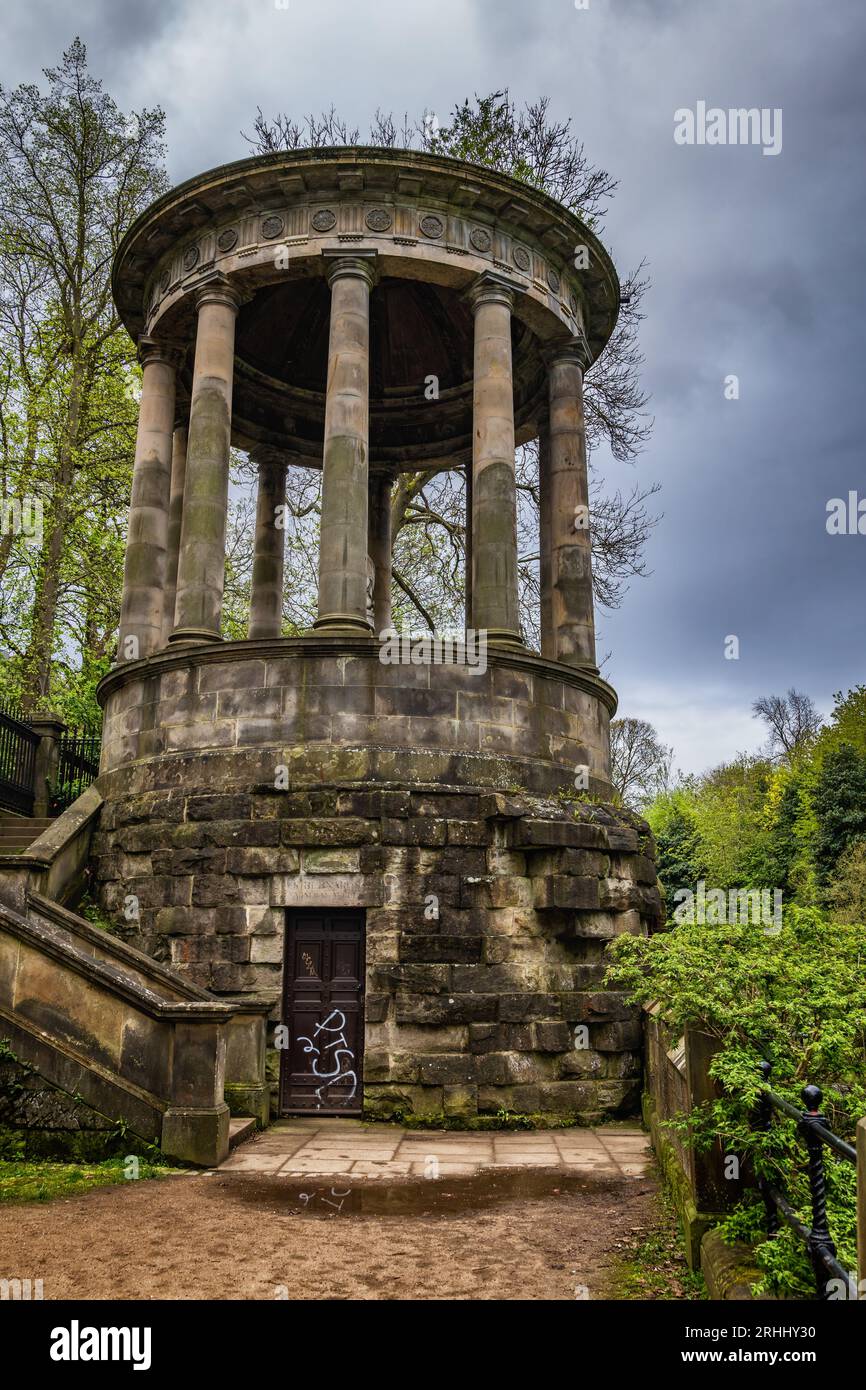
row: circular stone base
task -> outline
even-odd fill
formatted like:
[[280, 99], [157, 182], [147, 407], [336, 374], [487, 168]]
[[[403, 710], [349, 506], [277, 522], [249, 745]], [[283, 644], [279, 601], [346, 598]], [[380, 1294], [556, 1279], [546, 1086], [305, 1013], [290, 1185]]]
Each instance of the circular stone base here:
[[[297, 1029], [283, 1002], [285, 944], [292, 913], [360, 913], [363, 950], [362, 1086], [349, 1108], [376, 1117], [427, 1115], [453, 1121], [502, 1111], [591, 1121], [637, 1109], [640, 1084], [640, 1021], [621, 995], [602, 989], [604, 944], [617, 934], [652, 931], [662, 917], [646, 823], [601, 804], [576, 798], [574, 767], [591, 767], [591, 791], [607, 788], [606, 741], [613, 694], [597, 676], [521, 654], [489, 651], [485, 671], [453, 666], [383, 665], [374, 643], [316, 638], [175, 649], [114, 671], [101, 686], [106, 712], [101, 789], [105, 802], [93, 843], [94, 879], [103, 904], [129, 940], [215, 993], [270, 1002], [272, 1024]], [[270, 1054], [275, 1106], [281, 1052]], [[131, 898], [138, 916], [126, 920]]]
[[104, 707], [102, 772], [124, 769], [123, 786], [143, 790], [201, 783], [224, 790], [274, 783], [280, 768], [288, 768], [283, 785], [302, 786], [342, 781], [443, 784], [521, 789], [538, 793], [575, 790], [609, 798], [609, 721], [616, 707], [615, 693], [594, 671], [554, 663], [510, 646], [481, 648], [467, 662], [439, 661], [417, 643], [380, 644], [373, 639], [316, 635], [311, 637], [173, 646], [146, 660], [120, 665], [103, 680], [99, 694]]

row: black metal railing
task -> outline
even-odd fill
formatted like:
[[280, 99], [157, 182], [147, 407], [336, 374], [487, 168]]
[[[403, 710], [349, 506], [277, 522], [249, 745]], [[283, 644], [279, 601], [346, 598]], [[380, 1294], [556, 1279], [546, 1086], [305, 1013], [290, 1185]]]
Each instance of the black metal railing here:
[[0, 707], [0, 807], [27, 816], [32, 815], [34, 799], [34, 778], [36, 751], [40, 741], [39, 737], [29, 725], [14, 714]]
[[88, 732], [69, 731], [61, 736], [58, 747], [59, 755], [57, 782], [50, 804], [52, 814], [58, 814], [67, 808], [96, 779], [99, 769], [100, 735]]
[[824, 1151], [825, 1146], [843, 1159], [856, 1165], [857, 1153], [854, 1147], [833, 1133], [820, 1109], [823, 1094], [819, 1086], [805, 1085], [800, 1093], [805, 1107], [802, 1111], [769, 1088], [771, 1064], [765, 1061], [760, 1064], [765, 1085], [760, 1098], [756, 1126], [766, 1132], [771, 1128], [775, 1111], [797, 1121], [798, 1131], [806, 1146], [812, 1213], [812, 1227], [807, 1227], [783, 1194], [764, 1177], [758, 1180], [765, 1207], [770, 1235], [779, 1230], [779, 1217], [784, 1220], [806, 1245], [813, 1271], [819, 1298], [829, 1299], [831, 1281], [841, 1281], [849, 1298], [858, 1299], [857, 1279], [837, 1260], [837, 1250], [829, 1229]]

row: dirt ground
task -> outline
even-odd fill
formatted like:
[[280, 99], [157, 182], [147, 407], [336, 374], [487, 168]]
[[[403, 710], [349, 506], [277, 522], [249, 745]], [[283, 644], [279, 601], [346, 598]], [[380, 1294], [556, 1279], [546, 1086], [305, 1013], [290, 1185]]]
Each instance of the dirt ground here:
[[69, 1200], [0, 1207], [0, 1275], [44, 1279], [44, 1299], [394, 1299], [568, 1300], [603, 1297], [619, 1251], [653, 1225], [656, 1187], [649, 1178], [608, 1180], [537, 1170], [528, 1173], [490, 1171], [471, 1179], [348, 1187], [325, 1177], [301, 1182], [244, 1174], [181, 1175], [100, 1189]]

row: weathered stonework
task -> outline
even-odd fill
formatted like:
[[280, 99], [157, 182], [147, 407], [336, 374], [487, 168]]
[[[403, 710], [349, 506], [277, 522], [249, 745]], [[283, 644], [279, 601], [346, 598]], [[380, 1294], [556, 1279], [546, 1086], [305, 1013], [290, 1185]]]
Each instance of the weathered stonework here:
[[[94, 872], [106, 910], [120, 920], [132, 894], [140, 912], [129, 939], [212, 992], [267, 999], [278, 1022], [287, 908], [324, 905], [366, 908], [366, 1007], [365, 1108], [372, 1116], [546, 1111], [588, 1120], [635, 1111], [639, 1098], [640, 1022], [621, 996], [602, 988], [605, 943], [621, 933], [651, 931], [662, 916], [647, 825], [603, 805], [566, 799], [564, 768], [547, 765], [549, 793], [497, 790], [498, 758], [476, 754], [477, 785], [414, 781], [395, 759], [388, 781], [362, 784], [344, 775], [356, 757], [369, 775], [375, 751], [313, 741], [292, 767], [292, 791], [274, 789], [274, 772], [286, 749], [238, 743], [249, 716], [234, 711], [232, 689], [244, 691], [251, 707], [263, 702], [257, 732], [263, 740], [269, 716], [267, 662], [201, 662], [186, 668], [181, 699], [175, 674], [163, 676], [184, 719], [171, 725], [167, 709], [146, 722], [169, 739], [157, 755], [103, 773], [100, 782], [107, 803], [94, 844]], [[234, 733], [219, 750], [190, 759], [176, 741], [213, 740], [221, 708]], [[320, 686], [311, 719], [369, 686]], [[436, 748], [429, 763], [444, 777], [452, 763]], [[109, 697], [109, 714], [137, 684], [133, 680]], [[211, 717], [204, 736], [199, 701], [205, 701]]]
[[[138, 545], [129, 561], [118, 664], [99, 688], [105, 716], [92, 876], [105, 908], [131, 940], [201, 989], [266, 1007], [284, 1025], [282, 1108], [328, 1108], [333, 1081], [336, 1109], [354, 1106], [361, 1078], [367, 1114], [469, 1117], [505, 1109], [588, 1120], [637, 1110], [641, 1025], [622, 997], [603, 988], [605, 943], [619, 934], [651, 931], [662, 914], [647, 826], [611, 809], [609, 724], [617, 699], [596, 668], [582, 378], [609, 341], [620, 305], [616, 270], [591, 229], [541, 191], [491, 170], [419, 152], [360, 149], [277, 153], [209, 171], [164, 195], [131, 227], [116, 255], [113, 290], [123, 323], [176, 371], [146, 376], [130, 530]], [[466, 476], [466, 628], [485, 645], [483, 662], [385, 653], [391, 610], [391, 485], [398, 472], [462, 467]], [[322, 467], [317, 620], [311, 633], [282, 638], [282, 534], [273, 534], [287, 462]], [[230, 447], [247, 448], [260, 466], [249, 641], [220, 641]], [[539, 438], [541, 655], [528, 650], [519, 623], [515, 444]], [[227, 1098], [259, 1113], [246, 1093], [254, 1058], [229, 1055]], [[575, 247], [589, 251], [585, 270], [576, 270]], [[329, 1047], [337, 1070], [316, 1070]], [[168, 388], [178, 408], [170, 439]]]

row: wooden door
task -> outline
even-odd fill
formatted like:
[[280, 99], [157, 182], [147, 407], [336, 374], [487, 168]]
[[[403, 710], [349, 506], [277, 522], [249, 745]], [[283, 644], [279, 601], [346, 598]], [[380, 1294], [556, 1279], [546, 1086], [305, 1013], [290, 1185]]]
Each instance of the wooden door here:
[[288, 1046], [281, 1053], [280, 1097], [282, 1113], [360, 1114], [362, 1109], [362, 1073], [364, 1025], [364, 911], [338, 909], [290, 910], [287, 923], [282, 1016], [288, 1030]]

